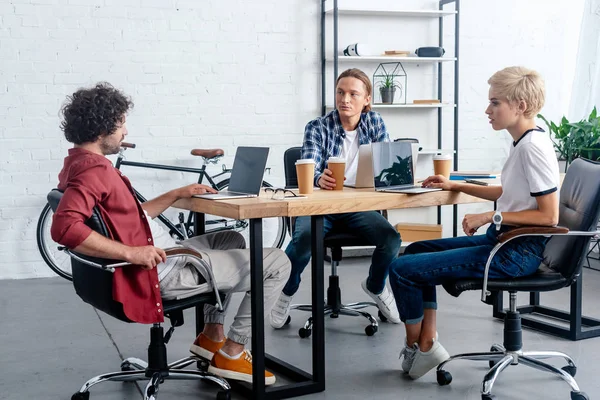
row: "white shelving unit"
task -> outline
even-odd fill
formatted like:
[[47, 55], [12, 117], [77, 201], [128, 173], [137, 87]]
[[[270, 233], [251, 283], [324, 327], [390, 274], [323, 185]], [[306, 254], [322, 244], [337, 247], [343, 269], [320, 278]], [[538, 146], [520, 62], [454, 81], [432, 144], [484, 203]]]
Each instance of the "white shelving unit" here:
[[[416, 98], [435, 98], [441, 101], [440, 103], [426, 104], [413, 104], [411, 99], [401, 99], [408, 104], [378, 104], [375, 99], [377, 93], [373, 93], [372, 108], [376, 110], [388, 110], [388, 112], [408, 113], [422, 110], [423, 116], [431, 118], [430, 112], [437, 111], [437, 148], [443, 149], [443, 137], [442, 120], [450, 117], [442, 111], [448, 108], [453, 109], [453, 149], [442, 151], [446, 153], [454, 153], [454, 169], [458, 170], [458, 122], [459, 28], [460, 0], [437, 0], [439, 9], [399, 9], [393, 2], [383, 6], [374, 4], [355, 2], [351, 4], [342, 0], [321, 0], [321, 30], [322, 102], [322, 116], [334, 108], [331, 104], [333, 99], [326, 101], [328, 85], [336, 80], [340, 63], [345, 69], [357, 64], [366, 68], [388, 62], [395, 62], [417, 66], [421, 64], [428, 64], [435, 68], [434, 76], [438, 75], [432, 90], [437, 82], [437, 94], [432, 97], [428, 97], [427, 92], [418, 93]], [[342, 56], [338, 41], [339, 25], [348, 16], [354, 30], [364, 29], [359, 25], [362, 19], [381, 21], [381, 26], [395, 26], [394, 18], [410, 18], [410, 27], [420, 26], [419, 18], [429, 21], [437, 19], [439, 25], [437, 46], [443, 47], [444, 31], [444, 21], [449, 19], [454, 20], [454, 52], [453, 56], [438, 57], [396, 56]], [[453, 63], [454, 69], [453, 91], [454, 99], [450, 102], [443, 102], [443, 64]], [[453, 206], [453, 235], [457, 236], [457, 207]], [[326, 32], [327, 18], [331, 19], [333, 34], [331, 38]], [[421, 151], [420, 154], [429, 156], [442, 152], [434, 149]], [[418, 85], [418, 76], [411, 76], [411, 85]], [[438, 224], [441, 224], [441, 208], [437, 207]], [[332, 40], [333, 46], [326, 51], [326, 40]], [[332, 80], [327, 80], [328, 72], [332, 72]], [[446, 9], [448, 5], [454, 5], [453, 9]], [[431, 73], [420, 77], [431, 77]], [[366, 24], [373, 26], [372, 21]], [[418, 7], [420, 3], [413, 3]], [[387, 33], [382, 31], [382, 36]]]
[[[361, 63], [388, 62], [415, 63], [430, 63], [449, 62], [453, 62], [458, 59], [454, 57], [429, 57], [401, 56], [339, 56], [338, 62]], [[327, 58], [326, 62], [334, 62], [333, 58]]]
[[[457, 11], [453, 10], [388, 10], [366, 9], [350, 8], [338, 7], [338, 11], [339, 15], [358, 15], [362, 16], [366, 15], [377, 16], [395, 17], [400, 16], [404, 17], [435, 18], [453, 15], [457, 14]], [[327, 4], [325, 14], [333, 14], [334, 10], [332, 3], [334, 1], [326, 1]]]
[[[400, 108], [423, 109], [441, 108], [450, 107], [456, 107], [455, 104], [442, 103], [424, 104], [414, 104], [410, 103], [406, 104], [381, 104], [375, 103], [370, 106], [374, 109], [391, 109]], [[334, 108], [334, 106], [329, 104], [325, 107], [330, 110]]]

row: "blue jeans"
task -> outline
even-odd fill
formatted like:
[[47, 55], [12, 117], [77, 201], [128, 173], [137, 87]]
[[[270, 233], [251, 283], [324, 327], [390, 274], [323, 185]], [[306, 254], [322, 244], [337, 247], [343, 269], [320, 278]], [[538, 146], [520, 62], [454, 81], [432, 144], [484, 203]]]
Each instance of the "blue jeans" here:
[[[391, 262], [397, 257], [400, 246], [400, 235], [379, 212], [372, 211], [367, 212], [335, 214], [324, 216], [323, 231], [324, 236], [333, 229], [357, 233], [369, 244], [376, 246], [372, 259], [367, 282], [367, 288], [373, 293], [378, 294], [383, 291]], [[301, 275], [311, 258], [311, 217], [298, 217], [295, 221], [295, 226], [291, 241], [285, 251], [291, 262], [291, 272], [289, 280], [283, 289], [283, 293], [289, 296], [295, 294], [299, 287], [301, 280]]]
[[[484, 235], [471, 236], [416, 242], [407, 247], [404, 254], [395, 260], [390, 267], [390, 282], [396, 301], [401, 320], [407, 324], [417, 324], [423, 319], [424, 309], [437, 309], [436, 294], [436, 285], [442, 284], [446, 279], [467, 278], [483, 278], [486, 262], [493, 247], [498, 243], [497, 235], [506, 230], [505, 226], [498, 232], [492, 224]], [[543, 253], [547, 238], [541, 237], [516, 238], [503, 246], [493, 258], [488, 275], [490, 279], [518, 277], [533, 274], [538, 268], [543, 259]]]

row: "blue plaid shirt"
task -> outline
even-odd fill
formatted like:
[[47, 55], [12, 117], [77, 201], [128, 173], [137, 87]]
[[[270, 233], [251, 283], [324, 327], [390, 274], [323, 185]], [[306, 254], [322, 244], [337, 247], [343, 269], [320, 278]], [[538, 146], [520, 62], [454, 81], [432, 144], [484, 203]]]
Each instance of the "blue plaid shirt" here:
[[[306, 125], [302, 149], [302, 158], [309, 158], [315, 160], [315, 171], [314, 184], [316, 185], [325, 168], [328, 157], [339, 157], [342, 151], [344, 138], [344, 130], [340, 120], [338, 111], [334, 110], [326, 115], [315, 119], [311, 121]], [[357, 129], [357, 135], [360, 145], [376, 142], [382, 142], [389, 141], [389, 136], [382, 118], [380, 114], [374, 111], [370, 111], [366, 113], [362, 113]]]

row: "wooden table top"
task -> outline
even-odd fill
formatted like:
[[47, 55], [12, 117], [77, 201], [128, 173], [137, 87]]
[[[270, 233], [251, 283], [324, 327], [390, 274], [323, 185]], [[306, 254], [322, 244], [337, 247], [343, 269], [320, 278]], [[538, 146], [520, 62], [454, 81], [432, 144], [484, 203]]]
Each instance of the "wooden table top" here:
[[345, 188], [341, 191], [314, 190], [313, 194], [308, 195], [304, 198], [296, 199], [272, 200], [271, 193], [262, 192], [258, 198], [252, 198], [217, 200], [211, 200], [196, 198], [182, 199], [173, 204], [173, 207], [236, 219], [263, 218], [283, 216], [296, 216], [319, 215], [376, 210], [384, 210], [485, 202], [489, 201], [461, 193], [449, 191], [437, 191], [419, 194], [407, 194], [375, 192], [373, 188], [361, 189]]

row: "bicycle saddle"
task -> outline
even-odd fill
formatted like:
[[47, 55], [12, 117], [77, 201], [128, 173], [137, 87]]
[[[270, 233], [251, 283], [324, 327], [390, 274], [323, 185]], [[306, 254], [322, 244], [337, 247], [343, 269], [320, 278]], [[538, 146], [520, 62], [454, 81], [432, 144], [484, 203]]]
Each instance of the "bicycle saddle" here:
[[209, 159], [224, 155], [224, 151], [221, 149], [191, 149], [191, 154], [195, 156], [200, 156]]

